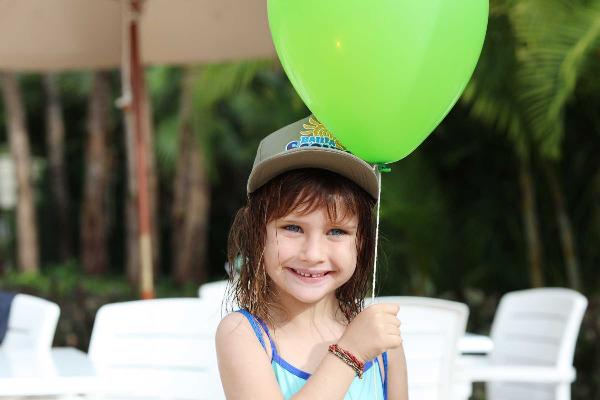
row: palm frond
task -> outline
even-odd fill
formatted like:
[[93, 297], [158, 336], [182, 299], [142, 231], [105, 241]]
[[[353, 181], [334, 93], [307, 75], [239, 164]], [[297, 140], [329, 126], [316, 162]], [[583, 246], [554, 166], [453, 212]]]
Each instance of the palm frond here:
[[[516, 40], [507, 14], [499, 11], [490, 16], [486, 38], [481, 56], [476, 69], [469, 84], [461, 97], [461, 101], [468, 106], [472, 117], [492, 127], [499, 132], [506, 133], [511, 141], [518, 144], [527, 133], [523, 125], [519, 107], [515, 98], [518, 83], [515, 76], [518, 69], [518, 63], [516, 55]], [[505, 10], [499, 6], [506, 7], [510, 1], [493, 1], [491, 5], [497, 4], [497, 10]]]
[[171, 176], [174, 171], [178, 154], [178, 146], [179, 122], [177, 116], [169, 116], [168, 118], [164, 118], [156, 128], [156, 138], [154, 144], [154, 152], [155, 152], [158, 169], [164, 176]]
[[196, 77], [194, 85], [194, 107], [201, 108], [209, 107], [216, 102], [247, 86], [261, 69], [267, 68], [273, 64], [273, 60], [252, 60], [246, 61], [208, 65], [195, 69]]
[[600, 47], [600, 1], [596, 0], [589, 2], [558, 0], [529, 0], [521, 3], [512, 10], [511, 19], [519, 46], [517, 57], [520, 66], [517, 73], [517, 79], [519, 83], [518, 98], [524, 116], [532, 130], [533, 138], [541, 144], [540, 151], [543, 157], [558, 158], [564, 133], [564, 121], [563, 114], [566, 104], [572, 96], [584, 65], [591, 59], [590, 55]]

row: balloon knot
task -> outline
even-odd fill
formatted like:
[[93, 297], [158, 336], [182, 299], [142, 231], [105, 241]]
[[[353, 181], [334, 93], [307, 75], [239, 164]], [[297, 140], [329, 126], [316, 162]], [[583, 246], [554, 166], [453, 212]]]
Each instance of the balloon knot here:
[[386, 173], [391, 172], [391, 167], [387, 165], [383, 164], [377, 164], [377, 167], [380, 173]]

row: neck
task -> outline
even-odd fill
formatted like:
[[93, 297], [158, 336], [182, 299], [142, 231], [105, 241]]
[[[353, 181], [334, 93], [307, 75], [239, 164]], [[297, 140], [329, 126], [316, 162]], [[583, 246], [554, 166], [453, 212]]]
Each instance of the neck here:
[[333, 321], [339, 322], [339, 303], [335, 296], [335, 293], [332, 293], [315, 303], [304, 303], [285, 293], [281, 293], [278, 298], [278, 302], [282, 309], [275, 314], [274, 322], [278, 325], [286, 325], [293, 326], [298, 328], [321, 324]]

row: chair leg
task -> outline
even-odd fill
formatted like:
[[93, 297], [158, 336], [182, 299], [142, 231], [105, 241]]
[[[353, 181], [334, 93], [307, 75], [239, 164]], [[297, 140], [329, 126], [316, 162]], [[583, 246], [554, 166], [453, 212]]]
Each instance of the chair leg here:
[[565, 383], [564, 384], [560, 384], [556, 386], [556, 392], [555, 399], [558, 400], [571, 400], [570, 385], [571, 384]]
[[455, 382], [452, 388], [452, 400], [467, 400], [471, 397], [472, 393], [472, 384], [469, 382]]

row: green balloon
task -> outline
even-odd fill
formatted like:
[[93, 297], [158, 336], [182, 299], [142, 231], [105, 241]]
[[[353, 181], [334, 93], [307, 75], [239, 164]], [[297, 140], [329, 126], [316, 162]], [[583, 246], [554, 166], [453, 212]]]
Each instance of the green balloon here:
[[302, 99], [319, 120], [353, 153], [369, 162], [382, 163], [397, 161], [412, 152], [438, 125], [458, 99], [473, 72], [484, 41], [488, 15], [488, 0], [268, 0], [269, 23], [277, 53], [288, 76]]

